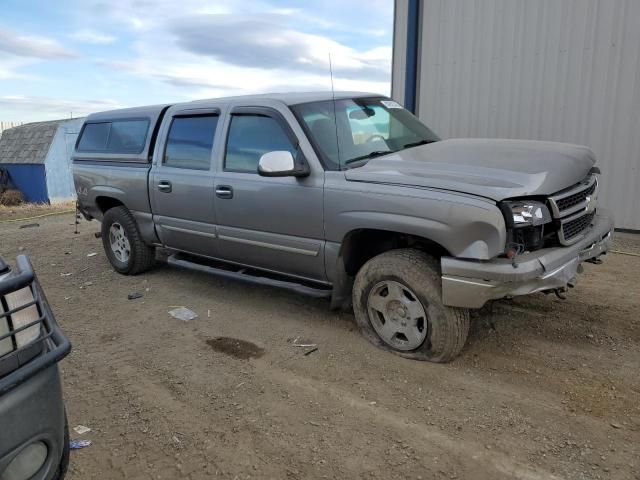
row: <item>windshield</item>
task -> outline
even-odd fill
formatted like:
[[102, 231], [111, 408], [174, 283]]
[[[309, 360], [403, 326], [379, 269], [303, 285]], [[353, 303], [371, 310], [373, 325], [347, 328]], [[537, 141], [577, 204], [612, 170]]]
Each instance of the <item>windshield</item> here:
[[338, 170], [360, 166], [371, 158], [439, 140], [437, 136], [414, 116], [396, 102], [382, 98], [357, 98], [307, 103], [293, 106], [292, 109], [304, 126], [328, 170]]

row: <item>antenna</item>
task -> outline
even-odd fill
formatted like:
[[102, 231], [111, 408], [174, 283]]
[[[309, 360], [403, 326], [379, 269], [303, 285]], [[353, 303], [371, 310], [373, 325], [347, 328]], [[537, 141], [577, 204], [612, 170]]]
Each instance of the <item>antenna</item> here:
[[331, 85], [332, 99], [333, 107], [334, 121], [336, 140], [336, 146], [338, 158], [338, 163], [340, 166], [340, 153], [339, 142], [337, 121], [336, 106], [335, 92], [334, 87], [332, 65], [331, 53], [330, 50], [328, 54], [329, 58], [329, 64]]

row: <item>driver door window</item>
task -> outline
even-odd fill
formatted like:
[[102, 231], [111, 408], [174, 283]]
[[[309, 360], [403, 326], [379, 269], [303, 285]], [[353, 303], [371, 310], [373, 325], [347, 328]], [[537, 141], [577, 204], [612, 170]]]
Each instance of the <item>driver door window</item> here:
[[268, 116], [253, 114], [237, 114], [232, 116], [229, 130], [224, 163], [224, 171], [256, 173], [260, 157], [267, 152], [276, 151], [289, 151], [295, 156], [296, 150], [280, 124], [274, 119]]

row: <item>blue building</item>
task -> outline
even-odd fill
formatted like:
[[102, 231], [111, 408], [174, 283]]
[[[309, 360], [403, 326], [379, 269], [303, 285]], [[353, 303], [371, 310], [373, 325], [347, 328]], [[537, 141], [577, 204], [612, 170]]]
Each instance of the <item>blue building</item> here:
[[52, 203], [65, 201], [75, 198], [75, 191], [73, 183], [70, 160], [76, 140], [84, 119], [76, 119], [29, 123], [3, 131], [0, 137], [0, 168], [7, 171], [14, 186], [21, 191], [27, 202]]

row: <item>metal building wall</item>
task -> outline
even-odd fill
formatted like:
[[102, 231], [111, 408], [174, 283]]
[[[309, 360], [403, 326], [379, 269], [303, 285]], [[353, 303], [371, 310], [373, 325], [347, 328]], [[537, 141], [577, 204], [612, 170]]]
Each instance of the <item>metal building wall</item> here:
[[[444, 137], [483, 137], [539, 139], [589, 145], [594, 150], [603, 173], [602, 203], [615, 212], [617, 228], [640, 229], [640, 0], [423, 0], [422, 7], [417, 114]], [[404, 93], [399, 83], [401, 63], [396, 57], [406, 50], [400, 39], [406, 39], [406, 25], [396, 18], [392, 93], [397, 100], [404, 101]], [[407, 0], [395, 0], [398, 12], [406, 9]]]

